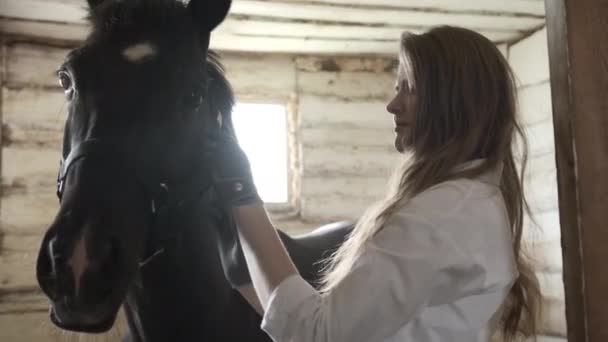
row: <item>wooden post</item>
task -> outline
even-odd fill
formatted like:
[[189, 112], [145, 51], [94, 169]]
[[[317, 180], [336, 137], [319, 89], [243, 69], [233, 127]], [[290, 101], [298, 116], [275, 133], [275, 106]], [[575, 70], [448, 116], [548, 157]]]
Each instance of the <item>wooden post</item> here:
[[569, 342], [608, 342], [608, 35], [608, 0], [545, 0], [546, 10], [557, 168], [564, 267], [564, 276]]
[[1, 214], [2, 212], [2, 200], [3, 190], [2, 186], [3, 182], [3, 150], [4, 142], [3, 135], [4, 119], [3, 115], [4, 111], [4, 93], [5, 79], [7, 74], [6, 51], [6, 40], [4, 37], [0, 37], [0, 253], [1, 255], [4, 245], [4, 233]]

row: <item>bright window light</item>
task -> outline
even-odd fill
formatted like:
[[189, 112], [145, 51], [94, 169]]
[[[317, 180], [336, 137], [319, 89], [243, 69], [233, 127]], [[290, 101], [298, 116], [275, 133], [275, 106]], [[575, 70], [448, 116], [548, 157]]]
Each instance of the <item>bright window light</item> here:
[[233, 111], [233, 122], [240, 145], [247, 155], [250, 161], [254, 180], [260, 196], [267, 203], [288, 203], [288, 187], [287, 134], [286, 111], [285, 106], [272, 104], [259, 104], [237, 103]]

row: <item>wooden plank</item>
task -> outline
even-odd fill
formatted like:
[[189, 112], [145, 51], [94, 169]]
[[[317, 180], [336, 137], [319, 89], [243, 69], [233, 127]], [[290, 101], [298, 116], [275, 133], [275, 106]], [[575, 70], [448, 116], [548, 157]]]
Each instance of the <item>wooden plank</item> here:
[[[541, 292], [545, 298], [564, 301], [564, 290], [563, 277], [561, 272], [551, 273], [547, 273], [543, 272], [537, 274], [538, 279], [541, 287]], [[555, 242], [559, 244], [559, 240]]]
[[54, 342], [77, 341], [97, 342], [116, 341], [121, 341], [123, 335], [127, 330], [126, 320], [121, 310], [115, 325], [109, 332], [101, 334], [87, 334], [75, 333], [61, 330], [55, 326], [49, 321], [48, 309], [43, 312], [29, 312], [0, 315], [0, 340], [8, 342], [28, 342], [37, 341]]
[[[416, 0], [315, 0], [315, 2], [333, 5], [339, 5], [365, 7], [382, 7], [412, 9], [429, 11], [446, 12], [489, 13], [502, 14], [508, 14], [529, 15], [543, 17], [545, 12], [543, 1], [517, 0], [504, 1], [500, 0], [467, 0], [455, 2], [452, 0], [426, 0], [422, 1]], [[282, 2], [297, 3], [305, 2], [307, 0], [281, 0]], [[269, 2], [276, 1], [271, 0]]]
[[[222, 34], [249, 37], [286, 37], [306, 39], [316, 38], [338, 40], [381, 40], [398, 42], [403, 32], [418, 34], [426, 31], [428, 27], [407, 26], [407, 22], [399, 26], [372, 26], [354, 23], [348, 25], [325, 23], [316, 21], [308, 22], [292, 22], [278, 21], [271, 19], [247, 19], [229, 18], [216, 29], [213, 34]], [[482, 35], [495, 42], [514, 41], [523, 34], [516, 30], [476, 30]]]
[[[550, 210], [557, 210], [558, 203], [557, 196], [557, 178], [553, 151], [540, 156], [530, 159], [528, 172], [525, 178], [525, 192], [529, 203], [532, 209], [538, 214]], [[559, 225], [554, 226], [559, 228]]]
[[314, 199], [302, 198], [301, 203], [301, 216], [303, 220], [315, 222], [327, 222], [345, 220], [355, 220], [359, 218], [365, 209], [374, 203], [374, 198], [352, 198], [336, 195], [330, 195], [322, 198], [315, 197]]
[[4, 122], [21, 126], [34, 126], [57, 131], [62, 130], [66, 118], [67, 110], [67, 103], [64, 94], [59, 89], [53, 90], [38, 88], [25, 87], [18, 89], [12, 89], [4, 87], [3, 92], [3, 101], [2, 108], [4, 113]]
[[354, 8], [347, 6], [330, 6], [319, 4], [303, 3], [293, 4], [276, 2], [269, 6], [268, 2], [241, 0], [233, 3], [231, 10], [232, 15], [258, 16], [289, 19], [323, 21], [349, 23], [359, 23], [385, 25], [405, 25], [427, 27], [439, 25], [455, 25], [479, 29], [509, 30], [530, 31], [542, 25], [544, 20], [542, 18], [487, 15], [475, 15], [463, 13], [436, 13], [425, 11], [406, 10], [394, 9]]
[[[541, 329], [540, 333], [556, 336], [566, 336], [567, 334], [566, 327], [566, 321], [564, 313], [566, 310], [566, 306], [564, 302], [560, 300], [548, 299], [543, 302], [541, 321], [540, 325]], [[572, 341], [569, 338], [568, 341]]]
[[21, 342], [41, 341], [56, 342], [66, 341], [64, 335], [59, 329], [53, 326], [48, 317], [48, 312], [36, 312], [34, 313], [17, 313], [10, 315], [0, 315], [0, 338], [2, 341]]
[[[4, 86], [6, 75], [5, 76], [6, 60], [6, 47], [4, 39], [0, 39], [1, 44], [0, 49], [0, 67], [2, 68], [0, 74], [0, 180], [1, 182], [2, 175], [1, 171], [3, 167], [3, 162], [2, 147], [4, 143], [5, 137], [5, 132], [3, 124], [4, 120], [4, 109], [3, 111], [4, 103]], [[0, 225], [0, 254], [2, 251], [2, 240], [4, 235]], [[0, 186], [0, 197], [2, 194], [2, 189]], [[0, 213], [1, 211], [1, 202], [0, 200]]]
[[526, 178], [533, 177], [542, 177], [548, 172], [553, 172], [556, 168], [555, 153], [552, 151], [547, 153], [534, 156], [528, 159], [526, 174]]
[[298, 94], [324, 96], [324, 95], [352, 100], [357, 99], [377, 99], [386, 101], [394, 94], [395, 74], [386, 72], [382, 73], [362, 72], [298, 72]]
[[553, 152], [555, 147], [553, 128], [553, 121], [549, 118], [548, 120], [532, 125], [524, 126], [524, 131], [528, 140], [528, 149], [529, 157], [531, 158]]
[[[530, 339], [525, 341], [530, 342], [567, 342], [567, 341], [563, 336], [559, 336], [553, 335], [552, 336], [546, 335], [537, 335], [539, 336], [534, 336], [535, 340]], [[498, 341], [492, 341], [495, 342], [500, 342]]]
[[13, 1], [7, 0], [5, 1], [0, 1], [0, 12], [3, 17], [24, 19], [36, 21], [45, 21], [69, 23], [86, 23], [85, 18], [87, 14], [85, 3], [82, 1], [58, 1], [36, 0], [27, 0]]
[[[290, 22], [269, 20], [253, 19], [243, 19], [229, 18], [221, 24], [213, 34], [222, 34], [249, 37], [270, 37], [313, 38], [323, 38], [353, 40], [353, 39], [364, 40], [390, 40], [397, 41], [403, 32], [407, 30], [412, 30], [416, 32], [420, 32], [420, 28], [396, 27], [376, 27], [360, 25], [347, 26], [338, 24], [329, 24], [314, 22]], [[504, 39], [508, 39], [518, 35], [518, 32], [497, 32], [499, 38]]]
[[301, 197], [312, 201], [316, 198], [321, 198], [332, 195], [341, 196], [347, 198], [380, 198], [384, 195], [389, 177], [363, 177], [351, 176], [349, 177], [336, 176], [332, 177], [304, 177], [302, 181]]
[[398, 63], [396, 55], [390, 58], [374, 57], [370, 57], [350, 56], [346, 57], [334, 56], [329, 57], [309, 56], [295, 56], [296, 71], [313, 72], [330, 71], [337, 72], [360, 72], [383, 73], [389, 72], [395, 74]]
[[16, 234], [6, 234], [3, 238], [3, 250], [2, 255], [6, 254], [15, 253], [31, 253], [35, 254], [38, 250], [41, 242], [42, 236], [38, 234], [36, 235], [32, 235], [26, 234], [22, 235]]
[[543, 295], [543, 308], [544, 314], [542, 318], [543, 320], [541, 328], [543, 333], [549, 333], [564, 337], [566, 333], [564, 290], [563, 276], [561, 272], [555, 273], [546, 273], [542, 272], [537, 274], [541, 288], [541, 292]]
[[[408, 31], [415, 33], [421, 32], [421, 28], [397, 27], [393, 28], [329, 24], [251, 20], [229, 19], [212, 34], [211, 48], [222, 51], [233, 52], [259, 52], [274, 53], [343, 55], [348, 54], [355, 55], [363, 53], [373, 55], [395, 55], [398, 50], [398, 42], [401, 32]], [[5, 18], [0, 20], [0, 30], [9, 36], [47, 43], [51, 42], [58, 45], [73, 46], [84, 40], [89, 31], [88, 27], [82, 24], [70, 24], [26, 21]], [[514, 41], [522, 34], [516, 31], [480, 31], [483, 35], [496, 42]]]
[[[567, 341], [563, 336], [559, 336], [553, 335], [554, 336], [544, 335], [537, 335], [539, 336], [535, 336], [535, 340], [534, 342], [567, 342]], [[530, 339], [525, 341], [529, 342], [533, 342], [533, 341], [534, 340]]]
[[383, 130], [377, 129], [355, 128], [345, 128], [329, 127], [318, 125], [320, 126], [308, 127], [299, 132], [299, 140], [305, 149], [327, 146], [341, 146], [380, 147], [386, 149], [390, 149], [394, 143], [394, 135], [392, 130], [388, 129]]
[[284, 219], [282, 220], [272, 219], [273, 225], [278, 229], [292, 236], [296, 236], [302, 234], [310, 232], [321, 225], [318, 223], [314, 223], [302, 221], [301, 217], [296, 217], [298, 218], [286, 220]]
[[508, 51], [509, 47], [507, 43], [500, 43], [496, 45], [499, 51], [500, 51], [504, 58], [506, 58], [508, 61]]
[[393, 129], [394, 124], [386, 110], [386, 101], [347, 101], [340, 99], [323, 96], [305, 95], [299, 96], [299, 110], [300, 128], [303, 129], [320, 126], [334, 127], [339, 129], [346, 128], [380, 129], [389, 132]]
[[326, 177], [333, 176], [358, 176], [365, 177], [369, 176], [388, 177], [399, 161], [402, 157], [397, 153], [388, 149], [372, 148], [358, 148], [355, 146], [335, 146], [333, 147], [323, 147], [303, 149], [302, 153], [303, 177], [316, 176]]
[[[440, 13], [425, 11], [402, 9], [354, 8], [350, 6], [332, 5], [305, 2], [296, 4], [292, 3], [274, 2], [270, 5], [267, 1], [240, 0], [233, 3], [230, 13], [234, 16], [256, 16], [286, 19], [372, 24], [383, 25], [405, 25], [425, 27], [440, 25], [455, 25], [486, 29], [503, 30], [529, 31], [543, 24], [543, 19], [538, 17], [522, 16], [488, 15], [480, 15], [465, 13], [444, 12]], [[21, 0], [19, 1], [6, 1], [0, 2], [0, 11], [5, 17], [43, 21], [75, 23], [85, 23], [86, 10], [81, 3], [76, 4], [51, 2], [44, 0]]]
[[546, 1], [551, 83], [556, 142], [557, 165], [559, 186], [559, 202], [562, 233], [568, 340], [573, 341], [599, 342], [608, 340], [608, 308], [605, 304], [607, 300], [608, 275], [605, 271], [608, 254], [605, 244], [608, 239], [606, 224], [608, 217], [605, 201], [608, 196], [608, 181], [605, 176], [608, 172], [608, 101], [606, 97], [608, 86], [608, 74], [605, 69], [608, 62], [608, 42], [604, 39], [581, 39], [581, 37], [595, 37], [598, 33], [608, 31], [608, 8], [605, 1], [589, 0]]
[[377, 56], [392, 56], [398, 54], [398, 43], [395, 41], [381, 41], [318, 39], [306, 39], [285, 37], [240, 36], [228, 34], [212, 34], [210, 47], [221, 51], [238, 52], [279, 53], [284, 54], [307, 54], [332, 55], [352, 55], [350, 54]]
[[35, 276], [37, 253], [37, 251], [21, 252], [9, 251], [0, 255], [0, 265], [3, 265], [0, 269], [0, 287], [7, 287], [19, 288], [23, 287], [33, 287], [37, 286], [37, 281]]
[[36, 285], [28, 288], [23, 288], [13, 289], [2, 286], [0, 286], [0, 316], [13, 315], [17, 313], [42, 312], [48, 312], [49, 305], [48, 300]]
[[558, 241], [561, 237], [561, 233], [559, 219], [559, 212], [557, 209], [543, 212], [537, 212], [533, 213], [534, 224], [526, 214], [524, 222], [524, 240], [533, 243], [549, 241]]
[[2, 142], [5, 147], [10, 147], [15, 146], [31, 148], [33, 147], [48, 148], [55, 148], [59, 150], [61, 143], [61, 132], [42, 128], [35, 128], [33, 129], [20, 126], [6, 124], [2, 126], [4, 134], [4, 138]]
[[[214, 35], [218, 34], [248, 37], [287, 37], [305, 39], [317, 38], [339, 40], [387, 40], [397, 42], [403, 32], [420, 33], [425, 30], [418, 27], [401, 26], [397, 27], [383, 27], [360, 25], [325, 24], [316, 22], [288, 22], [271, 20], [228, 18], [214, 31]], [[42, 42], [49, 41], [71, 45], [75, 45], [81, 42], [86, 38], [90, 31], [89, 25], [77, 23], [42, 22], [20, 19], [0, 18], [0, 31], [11, 37], [26, 37], [33, 38]], [[484, 30], [479, 32], [492, 41], [498, 42], [513, 41], [522, 35], [519, 31], [500, 31]], [[234, 46], [232, 50], [238, 50], [239, 46]]]
[[551, 112], [551, 91], [548, 79], [545, 82], [534, 84], [527, 87], [522, 87], [518, 89], [518, 102], [520, 116], [524, 124], [529, 125], [535, 124], [544, 121], [551, 120], [552, 117]]
[[70, 46], [74, 46], [83, 41], [89, 33], [90, 29], [88, 25], [71, 23], [71, 24], [48, 22], [42, 22], [18, 19], [0, 18], [0, 31], [8, 37], [15, 38], [25, 38], [29, 41], [36, 41], [44, 43], [51, 43], [64, 44]]
[[12, 145], [27, 146], [48, 146], [58, 150], [61, 144], [62, 132], [65, 118], [66, 102], [63, 94], [58, 90], [50, 90], [39, 88], [24, 87], [19, 89], [4, 88], [2, 92], [3, 96], [3, 105], [5, 138], [3, 142], [4, 146]]
[[[58, 115], [66, 102], [57, 95], [53, 95], [51, 99], [46, 91], [54, 92], [59, 90], [30, 89], [37, 86], [52, 87], [59, 87], [57, 79], [54, 73], [61, 63], [69, 49], [50, 47], [38, 44], [19, 43], [9, 47], [8, 52], [8, 81], [11, 88], [20, 89], [27, 85], [29, 89], [24, 89], [22, 93], [11, 93], [7, 95], [16, 100], [11, 107], [12, 111], [17, 112], [16, 108], [21, 100], [29, 106], [36, 106], [36, 110], [40, 111], [42, 105], [49, 105], [49, 114]], [[274, 96], [278, 98], [284, 98], [292, 94], [295, 90], [295, 70], [292, 58], [281, 56], [247, 55], [248, 56], [224, 54], [222, 60], [226, 69], [227, 76], [238, 95], [257, 94], [261, 96]], [[46, 96], [41, 98], [37, 96]]]
[[525, 181], [525, 192], [531, 208], [537, 213], [539, 213], [558, 209], [557, 177], [555, 172], [548, 172], [545, 177], [534, 177]]
[[46, 188], [29, 191], [21, 189], [8, 191], [3, 191], [0, 208], [0, 226], [5, 234], [36, 235], [40, 235], [46, 230], [58, 212], [58, 200], [56, 196], [54, 187]]
[[55, 185], [60, 157], [59, 150], [50, 149], [28, 148], [14, 148], [10, 147], [3, 150], [2, 187], [12, 187], [27, 188], [31, 191], [37, 191], [41, 188], [47, 190]]
[[7, 53], [7, 82], [10, 87], [37, 86], [59, 87], [58, 81], [55, 72], [63, 61], [68, 50], [64, 48], [57, 48], [40, 45], [23, 43], [8, 46]]
[[222, 52], [222, 62], [225, 67], [227, 77], [239, 98], [246, 98], [251, 97], [258, 98], [262, 98], [266, 101], [270, 101], [274, 99], [287, 99], [295, 93], [296, 83], [296, 76], [295, 67], [292, 59], [285, 56], [273, 56], [257, 54], [251, 55], [227, 54]]
[[545, 241], [541, 241], [533, 243], [527, 242], [526, 245], [529, 252], [533, 255], [533, 259], [536, 271], [554, 274], [561, 274], [563, 266], [562, 257], [562, 249], [560, 244], [560, 240], [549, 240]]
[[509, 50], [509, 61], [520, 86], [526, 86], [531, 84], [535, 84], [547, 81], [549, 78], [549, 67], [547, 41], [547, 29], [543, 28], [517, 43], [511, 46]]

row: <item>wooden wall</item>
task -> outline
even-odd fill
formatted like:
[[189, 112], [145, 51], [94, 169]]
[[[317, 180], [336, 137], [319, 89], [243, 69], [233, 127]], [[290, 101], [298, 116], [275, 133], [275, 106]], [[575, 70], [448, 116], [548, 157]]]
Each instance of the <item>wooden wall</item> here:
[[[383, 192], [387, 176], [400, 157], [392, 149], [392, 122], [384, 107], [393, 90], [393, 60], [389, 58], [354, 58], [302, 57], [282, 55], [228, 54], [223, 57], [228, 76], [240, 101], [285, 103], [290, 111], [290, 125], [291, 163], [295, 209], [275, 213], [274, 218], [277, 226], [291, 233], [305, 232], [322, 223], [356, 217]], [[46, 300], [39, 292], [34, 276], [34, 262], [41, 236], [57, 210], [57, 201], [54, 194], [54, 181], [58, 161], [61, 129], [65, 116], [65, 102], [53, 73], [67, 52], [65, 48], [14, 41], [5, 41], [1, 48], [2, 54], [2, 139], [0, 217], [0, 341], [26, 341], [59, 339], [62, 335], [48, 324]], [[549, 317], [546, 331], [562, 335], [565, 326], [562, 315], [563, 295], [558, 285], [561, 278], [561, 260], [555, 190], [555, 172], [549, 98], [548, 73], [544, 73], [542, 45], [544, 36], [542, 31], [508, 49], [510, 60], [520, 79], [521, 105], [533, 147], [530, 161], [529, 194], [543, 232], [535, 233], [529, 228], [529, 241], [534, 241], [544, 257], [540, 265], [544, 288], [548, 294]], [[531, 67], [529, 60], [539, 60]], [[506, 45], [500, 49], [507, 54]]]
[[301, 191], [299, 195], [300, 200], [301, 216], [306, 221], [319, 222], [359, 217], [362, 210], [384, 193], [384, 187], [391, 169], [398, 160], [400, 156], [394, 152], [392, 145], [392, 121], [385, 109], [387, 100], [392, 92], [394, 81], [391, 61], [369, 61], [371, 65], [343, 61], [338, 65], [341, 71], [325, 71], [308, 65], [307, 60], [303, 58], [295, 60], [298, 71], [298, 96], [299, 140], [301, 144]]
[[[290, 110], [290, 141], [293, 147], [292, 164], [297, 209], [279, 212], [274, 215], [276, 226], [289, 232], [299, 233], [335, 219], [354, 218], [377, 196], [383, 192], [383, 184], [396, 156], [391, 150], [391, 121], [385, 110], [385, 103], [393, 88], [392, 59], [374, 58], [328, 58], [229, 54], [224, 59], [228, 76], [240, 101], [285, 103]], [[54, 184], [58, 163], [61, 132], [65, 116], [65, 101], [54, 74], [68, 49], [24, 42], [7, 41], [2, 46], [2, 155], [0, 213], [0, 341], [29, 341], [63, 336], [48, 324], [46, 299], [39, 292], [34, 273], [35, 260], [41, 237], [59, 207], [54, 192]]]
[[548, 333], [562, 336], [566, 335], [564, 292], [562, 273], [562, 265], [555, 156], [555, 152], [551, 106], [546, 29], [542, 29], [510, 47], [508, 53], [509, 60], [518, 80], [519, 106], [529, 143], [529, 160], [526, 183], [526, 192], [536, 224], [527, 219], [526, 236], [529, 248], [538, 265], [538, 274], [545, 297], [544, 330]]

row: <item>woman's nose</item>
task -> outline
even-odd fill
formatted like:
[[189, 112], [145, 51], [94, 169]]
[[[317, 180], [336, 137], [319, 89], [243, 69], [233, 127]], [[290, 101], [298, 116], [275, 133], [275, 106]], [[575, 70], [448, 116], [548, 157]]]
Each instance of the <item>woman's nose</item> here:
[[400, 107], [396, 97], [395, 97], [387, 104], [386, 108], [387, 112], [392, 113], [390, 114], [398, 115], [400, 112]]

